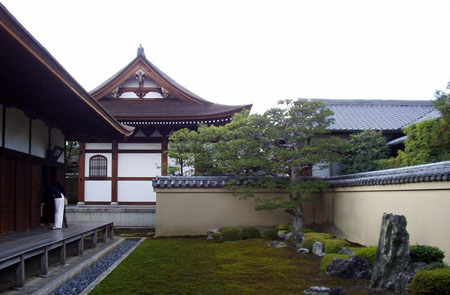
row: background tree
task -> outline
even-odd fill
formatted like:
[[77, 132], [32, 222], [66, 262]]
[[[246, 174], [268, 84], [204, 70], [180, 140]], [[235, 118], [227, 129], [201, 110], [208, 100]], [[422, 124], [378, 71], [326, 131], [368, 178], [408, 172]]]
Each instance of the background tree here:
[[389, 158], [389, 150], [385, 138], [381, 132], [366, 130], [362, 131], [362, 132], [350, 135], [350, 139], [343, 144], [342, 155], [340, 163], [342, 174], [347, 174], [363, 172], [377, 170], [379, 167], [377, 160]]
[[283, 189], [289, 193], [289, 199], [256, 199], [260, 204], [256, 208], [270, 210], [282, 208], [293, 217], [292, 222], [294, 230], [301, 228], [303, 224], [303, 216], [302, 203], [313, 193], [323, 191], [327, 186], [324, 181], [306, 176], [310, 172], [313, 165], [327, 162], [335, 157], [338, 140], [324, 135], [328, 133], [327, 128], [332, 122], [332, 113], [322, 102], [298, 101], [285, 100], [279, 102], [278, 107], [270, 109], [263, 115], [251, 115], [247, 112], [236, 114], [231, 123], [220, 127], [213, 127], [201, 126], [188, 140], [188, 147], [186, 151], [195, 161], [196, 173], [212, 175], [232, 175], [227, 186], [234, 189], [236, 194], [244, 198], [253, 197], [255, 189], [261, 188], [274, 189]]

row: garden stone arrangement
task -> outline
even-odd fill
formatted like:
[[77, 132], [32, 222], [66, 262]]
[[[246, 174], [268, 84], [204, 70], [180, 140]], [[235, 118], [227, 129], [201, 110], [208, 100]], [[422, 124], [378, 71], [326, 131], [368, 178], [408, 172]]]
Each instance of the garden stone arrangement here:
[[331, 288], [319, 286], [312, 286], [305, 290], [304, 291], [305, 294], [312, 295], [344, 295], [346, 294], [345, 290], [339, 287], [335, 288]]
[[337, 258], [333, 260], [332, 264], [327, 267], [327, 273], [328, 275], [340, 277], [350, 279], [361, 279], [370, 280], [372, 272], [371, 271], [371, 267], [367, 259], [357, 256], [355, 256], [347, 259]]

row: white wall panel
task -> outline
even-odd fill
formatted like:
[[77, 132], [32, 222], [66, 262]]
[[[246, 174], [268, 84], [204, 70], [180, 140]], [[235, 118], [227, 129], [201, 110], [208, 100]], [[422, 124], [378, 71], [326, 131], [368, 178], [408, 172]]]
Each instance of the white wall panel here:
[[109, 150], [107, 149], [111, 150], [112, 148], [112, 143], [86, 143], [85, 146], [86, 149], [91, 150], [100, 150], [98, 149]]
[[85, 183], [85, 202], [101, 202], [105, 201], [107, 202], [111, 202], [111, 181], [92, 181], [86, 180]]
[[144, 87], [159, 87], [159, 85], [153, 80], [147, 77], [144, 80]]
[[6, 149], [7, 148], [25, 153], [29, 153], [29, 119], [21, 110], [14, 108], [6, 108], [5, 145]]
[[118, 145], [118, 149], [121, 150], [146, 150], [159, 150], [162, 148], [161, 143], [119, 143]]
[[112, 154], [110, 153], [86, 153], [85, 156], [85, 177], [89, 177], [89, 161], [92, 156], [99, 155], [106, 157], [107, 161], [107, 177], [111, 177], [112, 175]]
[[[51, 130], [51, 149], [52, 149], [56, 146], [58, 146], [64, 148], [65, 148], [65, 136], [59, 129], [53, 128]], [[65, 152], [63, 152], [60, 157], [59, 157], [57, 162], [64, 163], [65, 159]]]
[[156, 194], [153, 190], [152, 181], [118, 181], [118, 202], [156, 202]]
[[2, 143], [3, 130], [4, 126], [3, 128], [3, 109], [4, 107], [1, 103], [0, 106], [0, 147]]
[[131, 153], [127, 154], [119, 153], [118, 156], [118, 177], [154, 177], [161, 174], [161, 153], [153, 154], [135, 154]]
[[47, 154], [48, 146], [49, 128], [43, 121], [39, 120], [32, 120], [32, 131], [31, 154], [42, 158], [46, 158]]

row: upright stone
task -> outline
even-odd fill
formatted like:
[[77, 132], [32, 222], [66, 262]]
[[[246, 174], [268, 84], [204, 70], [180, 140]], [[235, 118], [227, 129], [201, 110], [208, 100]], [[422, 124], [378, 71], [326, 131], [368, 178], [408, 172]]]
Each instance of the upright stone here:
[[376, 259], [371, 279], [371, 288], [384, 288], [393, 290], [397, 279], [398, 275], [408, 267], [410, 259], [409, 240], [409, 235], [406, 229], [407, 223], [405, 216], [401, 215], [396, 215], [384, 213], [382, 223]]

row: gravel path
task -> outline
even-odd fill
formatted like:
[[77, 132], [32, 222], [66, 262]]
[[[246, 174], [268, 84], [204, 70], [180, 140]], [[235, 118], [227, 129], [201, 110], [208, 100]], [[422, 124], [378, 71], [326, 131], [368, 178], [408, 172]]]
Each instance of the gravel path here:
[[125, 242], [106, 256], [87, 269], [87, 270], [70, 280], [65, 283], [58, 289], [52, 294], [57, 295], [74, 295], [79, 294], [91, 283], [99, 276], [105, 271], [117, 260], [121, 257], [133, 246], [140, 240], [138, 239], [127, 239]]

